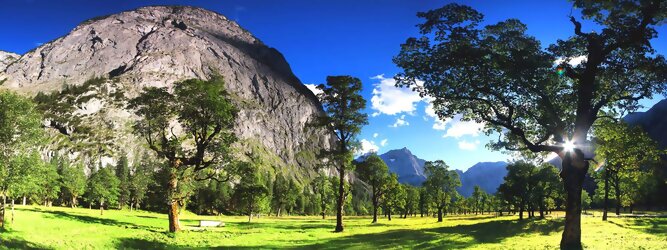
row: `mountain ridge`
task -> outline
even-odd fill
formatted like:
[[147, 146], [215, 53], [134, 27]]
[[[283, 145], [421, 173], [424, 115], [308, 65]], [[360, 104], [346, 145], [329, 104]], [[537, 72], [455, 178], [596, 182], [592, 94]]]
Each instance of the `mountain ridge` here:
[[[282, 54], [275, 49], [268, 46], [236, 23], [217, 13], [200, 8], [185, 6], [149, 6], [110, 15], [93, 18], [82, 22], [65, 35], [35, 48], [9, 63], [0, 62], [0, 81], [4, 81], [1, 87], [27, 95], [42, 93], [57, 93], [69, 86], [85, 89], [72, 98], [81, 101], [72, 107], [75, 111], [63, 116], [65, 131], [75, 131], [76, 121], [100, 130], [98, 134], [106, 134], [110, 136], [99, 143], [109, 144], [117, 149], [140, 150], [141, 141], [132, 134], [128, 125], [136, 118], [122, 103], [135, 96], [145, 87], [172, 87], [174, 82], [192, 78], [207, 79], [214, 75], [222, 76], [233, 101], [240, 109], [235, 129], [242, 151], [254, 150], [266, 153], [279, 171], [296, 168], [303, 172], [312, 172], [316, 151], [330, 145], [332, 137], [323, 130], [308, 126], [316, 117], [323, 114], [322, 106], [313, 93], [296, 77]], [[94, 85], [86, 84], [93, 79]]]

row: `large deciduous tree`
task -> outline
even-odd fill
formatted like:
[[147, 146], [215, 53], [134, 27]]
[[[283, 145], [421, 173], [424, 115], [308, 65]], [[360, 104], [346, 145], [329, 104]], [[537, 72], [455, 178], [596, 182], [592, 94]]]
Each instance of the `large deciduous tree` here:
[[186, 195], [179, 192], [179, 180], [186, 178], [198, 180], [217, 178], [224, 173], [224, 167], [231, 162], [230, 151], [232, 143], [237, 140], [232, 130], [237, 114], [237, 110], [229, 99], [229, 95], [225, 89], [222, 78], [214, 77], [208, 81], [193, 79], [174, 84], [173, 93], [164, 88], [146, 87], [141, 94], [130, 101], [129, 106], [141, 118], [134, 124], [134, 129], [137, 134], [144, 138], [149, 148], [156, 152], [158, 156], [166, 160], [169, 173], [167, 199], [170, 233], [180, 230], [178, 218], [179, 208]]
[[[663, 56], [656, 54], [649, 41], [658, 35], [654, 27], [667, 18], [667, 3], [659, 0], [633, 1], [604, 1], [574, 0], [574, 7], [580, 9], [583, 18], [592, 20], [602, 28], [597, 32], [586, 32], [587, 28], [575, 17], [570, 17], [574, 32], [573, 36], [556, 42], [545, 50], [537, 39], [526, 34], [527, 27], [517, 19], [510, 19], [482, 27], [483, 15], [470, 7], [456, 4], [449, 4], [441, 8], [417, 14], [426, 21], [419, 25], [422, 37], [408, 39], [394, 60], [404, 71], [396, 76], [398, 86], [412, 86], [423, 95], [432, 97], [436, 113], [442, 120], [462, 113], [463, 119], [484, 123], [486, 132], [502, 135], [491, 146], [496, 149], [557, 153], [563, 161], [561, 174], [567, 195], [565, 225], [561, 242], [562, 248], [581, 248], [581, 194], [584, 177], [589, 166], [587, 157], [579, 148], [586, 144], [589, 131], [602, 110], [635, 109], [639, 100], [665, 90], [667, 79], [667, 64]], [[579, 147], [572, 151], [564, 150], [563, 143], [570, 141]], [[582, 63], [574, 65], [572, 59], [581, 56], [585, 58]], [[557, 74], [557, 66], [563, 74]]]
[[338, 192], [336, 207], [336, 214], [337, 220], [335, 232], [343, 232], [343, 211], [346, 199], [345, 180], [347, 170], [352, 168], [353, 149], [356, 142], [356, 136], [360, 133], [362, 126], [368, 123], [367, 115], [361, 112], [366, 107], [366, 102], [361, 95], [362, 85], [361, 81], [357, 78], [349, 76], [328, 76], [326, 80], [327, 83], [318, 85], [317, 88], [322, 91], [318, 96], [321, 101], [326, 114], [319, 122], [335, 135], [336, 139], [336, 143], [327, 154], [329, 156], [331, 164], [335, 167], [339, 175]]
[[[595, 130], [596, 144], [596, 152], [601, 159], [604, 159], [604, 163], [602, 177], [604, 181], [602, 185], [604, 194], [603, 205], [603, 220], [607, 220], [609, 188], [613, 186], [616, 203], [616, 215], [620, 215], [620, 208], [622, 204], [622, 198], [623, 193], [639, 190], [638, 185], [641, 183], [631, 183], [638, 182], [643, 173], [651, 169], [646, 166], [660, 161], [660, 157], [666, 152], [659, 149], [657, 143], [653, 140], [638, 126], [631, 126], [622, 122], [618, 122], [605, 120], [601, 120]], [[629, 187], [624, 190], [623, 187]]]
[[115, 204], [118, 200], [120, 193], [119, 185], [121, 181], [113, 174], [112, 167], [108, 165], [107, 167], [101, 168], [97, 171], [91, 174], [90, 178], [89, 178], [87, 187], [86, 194], [90, 201], [97, 201], [99, 205], [100, 209], [100, 215], [103, 215], [104, 206], [108, 204], [108, 205]]
[[425, 182], [423, 184], [430, 199], [429, 200], [434, 204], [438, 214], [438, 222], [443, 222], [443, 210], [449, 205], [457, 187], [462, 186], [458, 174], [454, 171], [449, 169], [448, 165], [444, 161], [438, 160], [436, 161], [429, 161], [425, 163], [424, 172], [427, 177]]
[[373, 208], [373, 218], [372, 223], [377, 223], [377, 211], [381, 200], [387, 189], [386, 184], [389, 180], [389, 170], [386, 164], [378, 155], [373, 153], [357, 166], [356, 171], [358, 174], [360, 179], [367, 183], [371, 188], [371, 201]]
[[11, 170], [13, 166], [9, 164], [12, 157], [16, 156], [18, 152], [28, 147], [34, 146], [42, 132], [40, 128], [41, 116], [36, 110], [35, 105], [29, 100], [9, 91], [4, 90], [0, 90], [0, 193], [2, 196], [0, 200], [0, 226], [4, 227], [6, 194], [13, 181], [21, 177], [17, 175], [20, 171]]

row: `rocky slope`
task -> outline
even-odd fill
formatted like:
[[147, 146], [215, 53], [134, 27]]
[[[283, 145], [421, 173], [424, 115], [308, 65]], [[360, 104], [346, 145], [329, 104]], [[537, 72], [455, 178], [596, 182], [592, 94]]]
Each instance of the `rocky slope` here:
[[[20, 56], [20, 55], [13, 53], [2, 51], [0, 49], [0, 71], [3, 71], [8, 65], [17, 60]], [[0, 79], [1, 81], [1, 77]]]
[[[103, 134], [102, 138], [81, 140], [123, 150], [135, 147], [137, 140], [130, 132], [129, 125], [135, 117], [124, 108], [126, 100], [137, 95], [142, 88], [148, 86], [171, 87], [174, 82], [191, 78], [206, 79], [215, 74], [223, 76], [227, 87], [241, 111], [236, 126], [236, 131], [246, 149], [254, 148], [267, 154], [273, 164], [288, 167], [298, 166], [308, 170], [314, 159], [313, 152], [328, 146], [330, 137], [320, 130], [316, 130], [306, 125], [322, 112], [321, 105], [315, 96], [295, 76], [282, 55], [276, 50], [267, 46], [236, 23], [217, 13], [194, 7], [152, 6], [85, 21], [65, 36], [45, 44], [23, 55], [11, 64], [4, 62], [0, 53], [0, 81], [4, 81], [2, 87], [31, 95], [41, 92], [52, 93], [49, 98], [43, 98], [65, 106], [62, 110], [51, 110], [54, 116], [49, 122], [72, 141], [77, 135], [77, 126], [86, 126], [98, 130], [96, 134]], [[59, 101], [68, 98], [68, 102]]]
[[422, 184], [422, 183], [426, 178], [424, 174], [424, 168], [425, 160], [419, 158], [412, 154], [411, 151], [404, 147], [401, 149], [392, 150], [380, 155], [380, 156], [388, 166], [390, 171], [397, 174], [399, 182], [406, 183], [417, 186]]

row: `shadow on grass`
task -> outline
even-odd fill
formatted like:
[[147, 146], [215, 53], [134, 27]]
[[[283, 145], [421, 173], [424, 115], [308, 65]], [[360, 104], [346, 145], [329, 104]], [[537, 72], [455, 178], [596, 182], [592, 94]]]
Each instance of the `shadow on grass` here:
[[165, 243], [154, 241], [144, 239], [128, 238], [120, 239], [116, 246], [117, 249], [176, 249], [177, 247]]
[[617, 225], [617, 226], [642, 232], [655, 235], [667, 236], [667, 218], [643, 218], [639, 219], [633, 219], [631, 225], [626, 225], [620, 224], [611, 220], [608, 221], [611, 223]]
[[2, 228], [0, 228], [0, 249], [31, 249], [29, 250], [36, 249], [51, 249], [53, 248], [48, 248], [44, 246], [18, 238], [10, 238], [5, 235], [10, 232], [12, 231]]
[[[433, 248], [440, 249], [444, 248], [451, 249], [455, 249], [468, 247], [482, 243], [499, 243], [504, 239], [513, 236], [526, 233], [538, 233], [547, 235], [553, 232], [562, 230], [563, 224], [562, 220], [535, 220], [513, 221], [503, 220], [501, 221], [493, 221], [468, 225], [462, 225], [443, 227], [428, 229], [404, 230], [395, 230], [379, 233], [355, 235], [331, 240], [320, 244], [305, 246], [303, 248], [323, 249], [350, 248], [368, 248], [377, 249], [394, 247], [399, 245], [408, 248], [418, 249]], [[459, 239], [467, 236], [472, 237], [474, 240]]]

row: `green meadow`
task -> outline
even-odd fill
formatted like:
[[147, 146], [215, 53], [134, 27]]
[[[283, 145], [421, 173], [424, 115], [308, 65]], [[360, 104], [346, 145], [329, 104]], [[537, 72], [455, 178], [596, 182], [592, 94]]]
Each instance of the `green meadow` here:
[[[485, 215], [447, 216], [441, 224], [435, 218], [425, 217], [394, 218], [391, 222], [382, 217], [377, 224], [370, 224], [370, 217], [345, 217], [346, 230], [342, 233], [332, 233], [336, 218], [294, 216], [254, 218], [250, 224], [245, 216], [200, 216], [186, 213], [182, 215], [181, 223], [185, 230], [174, 234], [167, 232], [167, 215], [143, 211], [111, 210], [100, 215], [99, 211], [80, 208], [73, 209], [60, 207], [18, 206], [15, 211], [16, 219], [0, 235], [0, 249], [197, 249], [220, 248], [254, 249], [271, 248], [328, 249], [462, 249], [558, 249], [563, 225], [562, 214], [556, 213], [544, 220], [518, 220], [518, 216], [501, 216]], [[582, 241], [586, 249], [667, 249], [667, 218], [612, 218], [607, 222], [602, 222], [598, 214], [582, 216]], [[226, 223], [225, 227], [211, 228], [198, 228], [198, 220], [220, 220]]]

